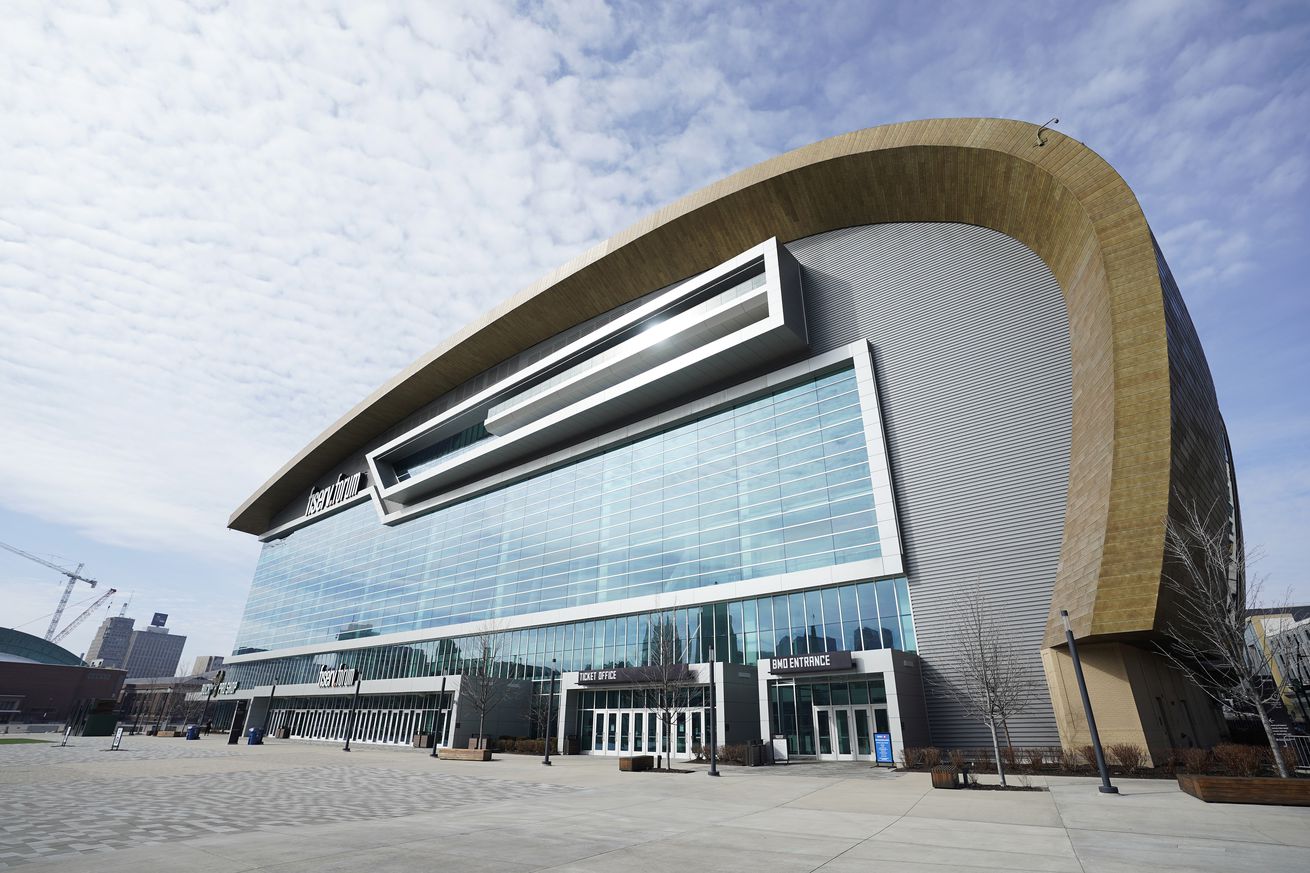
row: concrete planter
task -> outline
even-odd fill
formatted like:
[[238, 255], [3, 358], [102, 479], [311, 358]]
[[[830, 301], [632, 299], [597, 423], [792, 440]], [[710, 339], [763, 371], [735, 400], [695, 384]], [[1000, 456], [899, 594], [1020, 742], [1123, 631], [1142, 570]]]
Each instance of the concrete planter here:
[[1209, 803], [1237, 803], [1292, 806], [1310, 806], [1310, 780], [1297, 778], [1285, 779], [1274, 777], [1240, 777], [1181, 774], [1176, 777], [1180, 787], [1183, 791]]
[[492, 760], [492, 754], [490, 749], [472, 749], [442, 748], [438, 754], [438, 758], [449, 760], [484, 761], [488, 761]]
[[639, 756], [619, 757], [619, 770], [625, 772], [635, 772], [651, 770], [654, 768], [654, 760], [653, 756], [647, 755], [637, 755]]

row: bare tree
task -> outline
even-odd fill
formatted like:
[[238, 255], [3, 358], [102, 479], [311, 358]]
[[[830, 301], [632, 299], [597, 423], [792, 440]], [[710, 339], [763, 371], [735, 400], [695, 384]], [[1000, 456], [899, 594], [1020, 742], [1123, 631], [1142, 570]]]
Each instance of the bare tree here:
[[1214, 511], [1204, 516], [1193, 506], [1179, 518], [1169, 518], [1166, 527], [1164, 586], [1170, 596], [1171, 617], [1166, 625], [1171, 639], [1157, 646], [1164, 656], [1188, 678], [1223, 707], [1256, 712], [1261, 722], [1280, 776], [1286, 778], [1290, 775], [1279, 749], [1267, 708], [1280, 696], [1271, 668], [1272, 648], [1248, 641], [1248, 610], [1259, 608], [1263, 578], [1246, 578], [1247, 558], [1230, 519]]
[[529, 720], [534, 737], [544, 737], [547, 724], [552, 722], [556, 717], [554, 701], [550, 693], [534, 693], [529, 696], [528, 713]]
[[636, 685], [645, 692], [647, 706], [655, 712], [657, 720], [663, 726], [665, 769], [672, 769], [672, 742], [678, 719], [688, 708], [688, 697], [691, 687], [696, 684], [690, 669], [690, 641], [679, 636], [671, 613], [649, 615], [646, 623], [643, 647], [644, 665], [636, 669]]
[[508, 681], [498, 676], [504, 659], [505, 635], [494, 623], [488, 623], [466, 641], [463, 654], [462, 687], [461, 697], [478, 717], [477, 746], [483, 749], [485, 742], [484, 730], [486, 717], [496, 709], [510, 689]]
[[1007, 785], [999, 737], [1001, 732], [1008, 734], [1007, 722], [1030, 707], [1034, 699], [1035, 685], [1034, 675], [989, 608], [977, 585], [960, 600], [956, 626], [958, 630], [957, 647], [941, 666], [940, 677], [933, 682], [938, 688], [956, 699], [969, 716], [986, 725], [990, 733], [996, 765], [1001, 785]]

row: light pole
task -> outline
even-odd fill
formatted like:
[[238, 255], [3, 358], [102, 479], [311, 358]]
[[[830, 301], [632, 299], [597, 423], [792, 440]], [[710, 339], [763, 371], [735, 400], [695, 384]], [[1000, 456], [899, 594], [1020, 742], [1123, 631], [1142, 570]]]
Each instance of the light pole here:
[[720, 775], [717, 768], [716, 732], [717, 722], [717, 698], [715, 680], [715, 667], [716, 651], [712, 645], [709, 649], [709, 678], [710, 712], [709, 724], [707, 732], [710, 748], [710, 766], [708, 776], [716, 777]]
[[550, 754], [551, 750], [551, 729], [553, 718], [553, 698], [556, 672], [555, 667], [557, 659], [551, 658], [551, 672], [548, 678], [548, 689], [546, 705], [546, 715], [544, 757], [542, 763], [546, 766], [551, 766]]
[[445, 708], [445, 698], [447, 677], [443, 675], [439, 694], [438, 705], [434, 727], [432, 749], [430, 755], [433, 759], [438, 757], [438, 748], [444, 736], [445, 732], [443, 725], [444, 712]]
[[202, 724], [207, 722], [207, 715], [213, 699], [217, 693], [220, 685], [225, 679], [225, 670], [219, 670], [213, 679], [210, 691], [206, 699], [202, 714], [201, 720]]
[[355, 687], [348, 719], [346, 739], [343, 751], [350, 752], [350, 743], [353, 736], [357, 707], [357, 703], [360, 691], [360, 687], [362, 678], [362, 674], [357, 668]]
[[261, 729], [261, 734], [260, 738], [261, 742], [267, 734], [267, 730], [271, 717], [276, 689], [279, 676], [275, 676], [270, 693], [268, 705], [263, 725]]
[[1071, 627], [1067, 610], [1061, 610], [1060, 614], [1064, 627], [1067, 641], [1088, 725], [1096, 760], [1102, 783], [1099, 787], [1100, 793], [1117, 794], [1119, 789], [1111, 785], [1102, 747], [1097, 729], [1075, 640]]

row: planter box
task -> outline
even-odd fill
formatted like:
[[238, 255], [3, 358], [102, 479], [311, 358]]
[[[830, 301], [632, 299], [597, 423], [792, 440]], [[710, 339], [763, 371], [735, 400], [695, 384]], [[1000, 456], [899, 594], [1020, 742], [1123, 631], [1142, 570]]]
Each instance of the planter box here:
[[438, 753], [438, 758], [449, 760], [488, 761], [492, 759], [490, 749], [471, 749], [443, 748]]
[[653, 756], [647, 755], [637, 755], [639, 756], [619, 757], [619, 770], [625, 772], [635, 772], [652, 770], [654, 766], [654, 760]]
[[184, 736], [183, 732], [172, 730], [160, 730], [155, 734], [159, 737], [175, 737]]
[[1180, 787], [1183, 791], [1209, 803], [1239, 803], [1296, 806], [1310, 806], [1310, 780], [1297, 778], [1285, 779], [1274, 777], [1239, 777], [1181, 774], [1176, 777]]
[[952, 768], [943, 768], [940, 767], [932, 769], [931, 773], [932, 787], [943, 789], [955, 789], [959, 787], [957, 779], [957, 772]]

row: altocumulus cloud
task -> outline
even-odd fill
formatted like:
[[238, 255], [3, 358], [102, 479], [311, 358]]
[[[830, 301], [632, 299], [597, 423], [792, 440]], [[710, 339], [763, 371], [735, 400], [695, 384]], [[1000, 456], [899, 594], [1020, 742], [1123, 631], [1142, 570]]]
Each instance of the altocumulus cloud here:
[[228, 512], [314, 434], [424, 350], [518, 288], [654, 208], [738, 168], [826, 135], [889, 121], [940, 115], [1001, 115], [1036, 120], [1060, 113], [1063, 129], [1105, 154], [1136, 188], [1194, 307], [1224, 298], [1267, 250], [1304, 236], [1305, 151], [1285, 148], [1306, 135], [1305, 13], [1295, 5], [1168, 2], [1105, 4], [963, 4], [926, 11], [921, 4], [450, 4], [140, 3], [19, 4], [0, 29], [0, 401], [4, 437], [0, 502], [115, 544], [181, 550], [218, 561], [233, 548], [222, 527]]

